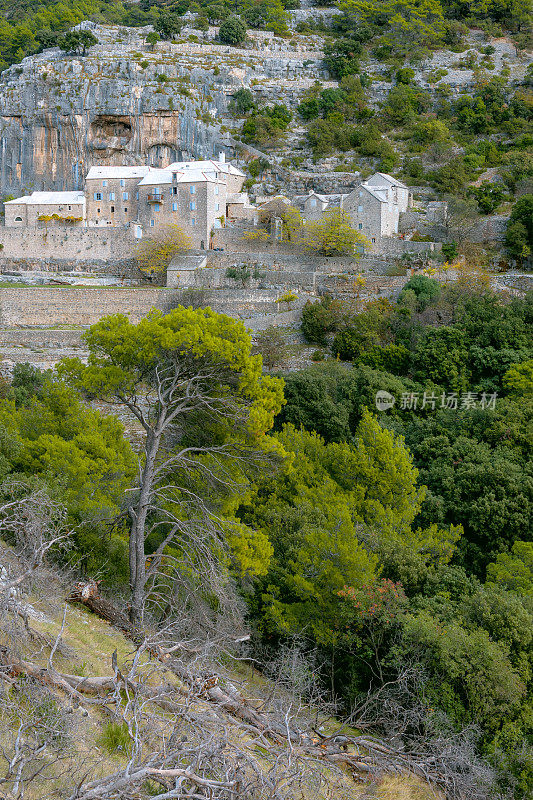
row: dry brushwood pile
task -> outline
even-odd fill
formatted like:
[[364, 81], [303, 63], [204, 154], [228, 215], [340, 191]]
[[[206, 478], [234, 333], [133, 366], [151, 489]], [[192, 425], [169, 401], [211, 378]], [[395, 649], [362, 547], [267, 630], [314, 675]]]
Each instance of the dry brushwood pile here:
[[0, 796], [5, 800], [39, 799], [98, 800], [190, 799], [205, 800], [281, 800], [313, 798], [335, 800], [364, 797], [419, 799], [437, 796], [476, 798], [476, 793], [462, 791], [460, 758], [449, 749], [439, 758], [423, 752], [408, 753], [327, 717], [327, 708], [310, 689], [309, 672], [297, 651], [283, 651], [266, 678], [242, 653], [242, 638], [189, 635], [191, 619], [177, 619], [164, 630], [141, 630], [132, 625], [116, 604], [102, 596], [95, 581], [77, 583], [51, 569], [46, 559], [53, 549], [69, 546], [62, 510], [37, 490], [0, 510], [9, 545], [0, 544]]

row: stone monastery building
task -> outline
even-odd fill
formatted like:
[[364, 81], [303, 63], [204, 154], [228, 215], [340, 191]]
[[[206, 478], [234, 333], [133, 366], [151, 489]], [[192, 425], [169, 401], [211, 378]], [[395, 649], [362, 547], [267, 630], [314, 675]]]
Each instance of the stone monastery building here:
[[398, 234], [400, 214], [406, 212], [412, 204], [412, 196], [407, 186], [388, 174], [377, 172], [348, 194], [325, 195], [311, 192], [307, 195], [293, 198], [293, 204], [299, 207], [304, 219], [313, 220], [317, 219], [329, 208], [343, 208], [351, 219], [352, 226], [366, 236], [373, 245], [379, 245], [380, 239]]
[[[144, 166], [103, 166], [90, 168], [85, 181], [85, 191], [39, 192], [5, 202], [5, 227], [37, 227], [56, 221], [76, 227], [107, 228], [129, 228], [132, 237], [139, 239], [161, 226], [178, 225], [190, 239], [193, 248], [209, 249], [217, 230], [238, 220], [247, 220], [256, 225], [263, 209], [272, 204], [272, 198], [264, 198], [264, 204], [251, 205], [247, 193], [241, 191], [246, 174], [226, 160], [222, 153], [218, 160], [175, 162], [164, 168]], [[324, 195], [312, 191], [308, 195], [291, 198], [281, 197], [273, 199], [287, 205], [291, 202], [301, 210], [304, 221], [318, 219], [327, 209], [339, 207], [346, 211], [354, 228], [362, 232], [377, 249], [382, 238], [396, 236], [400, 216], [412, 204], [409, 188], [389, 175], [377, 172], [348, 194]]]
[[224, 227], [229, 212], [233, 217], [244, 216], [256, 210], [250, 206], [247, 194], [240, 192], [246, 176], [243, 172], [226, 161], [222, 153], [218, 161], [176, 162], [163, 169], [145, 166], [113, 166], [91, 167], [85, 181], [85, 192], [38, 192], [5, 203], [5, 226], [25, 227], [41, 225], [54, 220], [81, 226], [105, 229], [109, 227], [133, 227], [135, 238], [141, 238], [155, 228], [172, 224], [179, 225], [190, 238], [194, 247], [208, 249], [212, 231]]

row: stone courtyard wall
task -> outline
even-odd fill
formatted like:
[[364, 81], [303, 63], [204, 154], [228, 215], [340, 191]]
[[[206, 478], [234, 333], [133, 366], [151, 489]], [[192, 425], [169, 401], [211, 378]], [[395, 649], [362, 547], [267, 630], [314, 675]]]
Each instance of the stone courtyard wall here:
[[4, 270], [4, 264], [12, 259], [20, 259], [41, 262], [48, 259], [55, 259], [62, 262], [102, 262], [127, 259], [132, 257], [135, 244], [131, 229], [115, 228], [100, 230], [89, 228], [78, 228], [72, 229], [62, 225], [58, 227], [52, 224], [46, 227], [30, 228], [0, 227], [0, 270]]

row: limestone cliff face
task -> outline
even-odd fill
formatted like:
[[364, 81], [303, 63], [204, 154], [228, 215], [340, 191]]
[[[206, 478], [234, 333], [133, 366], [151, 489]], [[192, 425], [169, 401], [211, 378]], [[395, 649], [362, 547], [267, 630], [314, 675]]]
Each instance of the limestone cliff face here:
[[45, 51], [4, 72], [0, 84], [0, 192], [3, 196], [24, 191], [82, 188], [83, 176], [91, 165], [150, 163], [154, 165], [164, 165], [183, 156], [211, 156], [225, 143], [215, 118], [225, 109], [227, 93], [235, 89], [235, 81], [228, 73], [215, 77], [212, 70], [191, 66], [190, 60], [171, 53], [135, 52], [135, 45], [143, 46], [137, 34], [137, 41], [119, 42], [112, 39], [94, 47], [86, 57], [67, 56], [56, 50]]
[[82, 189], [85, 172], [93, 165], [121, 165], [150, 164], [161, 167], [181, 157], [207, 158], [224, 149], [228, 156], [233, 156], [232, 139], [222, 123], [233, 124], [227, 117], [227, 101], [239, 86], [252, 86], [258, 102], [284, 102], [293, 108], [316, 79], [326, 79], [321, 55], [312, 37], [295, 43], [272, 39], [272, 34], [254, 32], [254, 44], [244, 51], [184, 37], [180, 43], [159, 42], [154, 51], [144, 43], [145, 30], [104, 27], [85, 22], [100, 41], [85, 57], [66, 55], [58, 50], [48, 50], [6, 70], [0, 78], [0, 197], [35, 190]]

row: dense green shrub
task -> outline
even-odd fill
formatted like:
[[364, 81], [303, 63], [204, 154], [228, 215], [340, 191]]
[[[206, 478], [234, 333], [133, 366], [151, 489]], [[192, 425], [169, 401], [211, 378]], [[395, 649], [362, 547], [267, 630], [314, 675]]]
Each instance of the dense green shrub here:
[[355, 74], [360, 71], [359, 58], [362, 52], [362, 47], [360, 42], [350, 38], [342, 38], [326, 43], [324, 50], [324, 61], [333, 78], [337, 78], [339, 80], [345, 76]]
[[255, 108], [255, 104], [252, 92], [249, 89], [241, 88], [233, 95], [229, 105], [229, 110], [236, 116], [243, 116]]
[[276, 104], [272, 107], [266, 107], [258, 111], [251, 113], [244, 123], [242, 129], [243, 138], [247, 141], [256, 143], [260, 145], [272, 145], [282, 136], [287, 129], [292, 118], [292, 114], [284, 104]]
[[424, 310], [428, 305], [436, 300], [441, 295], [441, 288], [438, 281], [430, 277], [417, 275], [410, 279], [405, 285], [400, 293], [398, 301], [401, 305], [407, 292], [413, 292], [416, 297], [418, 310]]
[[328, 334], [334, 331], [340, 322], [341, 310], [340, 304], [329, 295], [325, 295], [320, 301], [313, 303], [309, 301], [306, 303], [302, 311], [302, 315], [301, 330], [308, 342], [316, 343], [322, 345], [326, 344]]
[[219, 37], [221, 42], [228, 45], [237, 46], [241, 44], [245, 41], [247, 31], [246, 26], [240, 18], [235, 16], [229, 16], [221, 25], [219, 29]]
[[517, 201], [513, 207], [507, 228], [505, 242], [508, 249], [511, 254], [520, 261], [529, 259], [533, 250], [533, 195], [529, 194], [524, 196]]

